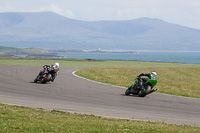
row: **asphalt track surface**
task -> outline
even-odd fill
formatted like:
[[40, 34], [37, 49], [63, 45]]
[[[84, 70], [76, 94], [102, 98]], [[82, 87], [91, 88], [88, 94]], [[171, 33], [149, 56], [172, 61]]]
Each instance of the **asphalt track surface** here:
[[153, 93], [143, 98], [138, 97], [134, 96], [124, 96], [125, 88], [121, 87], [117, 87], [109, 85], [93, 82], [77, 77], [72, 74], [73, 71], [78, 70], [78, 68], [61, 68], [58, 76], [55, 80], [55, 82], [45, 84], [33, 83], [34, 79], [40, 71], [41, 67], [25, 66], [11, 66], [1, 65], [0, 72], [0, 103], [38, 108], [42, 108], [52, 110], [52, 109], [85, 114], [91, 114], [99, 116], [130, 119], [136, 120], [153, 121], [159, 121], [167, 123], [178, 124], [184, 124], [191, 125], [200, 126], [200, 99], [179, 97], [175, 96], [161, 94], [157, 93]]

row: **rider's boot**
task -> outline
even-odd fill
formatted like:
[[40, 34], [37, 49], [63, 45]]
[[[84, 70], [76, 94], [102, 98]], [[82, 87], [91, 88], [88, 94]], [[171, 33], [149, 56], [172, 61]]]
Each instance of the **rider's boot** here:
[[52, 75], [51, 82], [55, 82], [54, 81], [56, 77], [56, 75]]

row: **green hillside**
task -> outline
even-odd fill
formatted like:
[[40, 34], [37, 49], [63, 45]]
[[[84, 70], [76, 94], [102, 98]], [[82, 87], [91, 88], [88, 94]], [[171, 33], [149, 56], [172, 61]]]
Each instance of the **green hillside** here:
[[46, 54], [50, 53], [48, 50], [35, 48], [18, 48], [10, 47], [0, 46], [0, 55], [6, 55], [4, 56], [8, 55], [9, 57], [9, 55], [20, 54]]
[[14, 54], [22, 53], [23, 50], [18, 48], [8, 47], [0, 46], [0, 55], [5, 54], [11, 53]]

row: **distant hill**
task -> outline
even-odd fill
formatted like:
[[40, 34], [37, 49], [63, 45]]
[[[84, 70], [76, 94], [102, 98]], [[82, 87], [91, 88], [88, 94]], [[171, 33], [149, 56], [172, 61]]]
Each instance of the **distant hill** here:
[[9, 56], [20, 55], [24, 54], [25, 55], [36, 55], [40, 54], [38, 55], [47, 54], [52, 54], [54, 53], [48, 50], [36, 48], [16, 48], [12, 47], [0, 46], [0, 56]]
[[106, 49], [113, 49], [136, 50], [155, 50], [178, 51], [200, 51], [200, 30], [195, 29], [174, 24], [165, 22], [159, 19], [143, 18], [136, 19], [132, 20], [110, 21], [83, 21], [75, 20], [64, 17], [52, 12], [23, 13], [0, 13], [0, 46], [6, 46], [22, 48], [33, 47], [39, 48], [60, 49], [99, 49], [97, 48]]

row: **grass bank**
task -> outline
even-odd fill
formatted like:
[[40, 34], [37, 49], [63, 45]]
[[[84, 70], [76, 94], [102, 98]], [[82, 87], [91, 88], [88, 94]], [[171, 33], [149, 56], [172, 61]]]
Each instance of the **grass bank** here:
[[87, 68], [77, 71], [76, 74], [83, 77], [93, 80], [110, 84], [120, 86], [128, 87], [132, 84], [135, 77], [141, 73], [148, 73], [152, 71], [156, 71], [157, 72], [157, 76], [158, 82], [156, 86], [158, 90], [157, 92], [174, 95], [181, 96], [191, 97], [196, 98], [200, 98], [200, 85], [199, 87], [200, 79], [200, 68], [166, 68], [156, 67], [150, 68], [152, 67], [149, 67], [145, 68]]
[[20, 58], [4, 57], [0, 57], [0, 65], [12, 65], [31, 66], [42, 66], [46, 64], [54, 64], [54, 62], [59, 62], [61, 67], [66, 67], [85, 68], [89, 68], [93, 67], [98, 68], [102, 67], [111, 68], [143, 68], [150, 67], [155, 68], [153, 67], [170, 68], [199, 68], [200, 66], [199, 64], [195, 64], [177, 63], [169, 63], [155, 62], [151, 62], [133, 61], [128, 61], [110, 60], [91, 60], [87, 59], [83, 60], [75, 59], [71, 59], [53, 58]]
[[34, 109], [26, 107], [22, 107], [0, 104], [0, 132], [4, 133], [7, 132], [11, 133], [12, 132], [32, 133], [47, 132], [55, 132], [59, 133], [63, 132], [70, 133], [68, 132], [79, 133], [95, 133], [93, 132], [100, 133], [104, 132], [107, 133], [145, 133], [150, 132], [169, 133], [175, 133], [179, 132], [186, 133], [196, 133], [200, 132], [200, 127], [167, 124], [158, 122], [149, 122], [135, 121], [118, 119], [108, 118], [97, 117], [92, 115], [87, 115], [75, 114], [59, 111], [49, 111], [41, 109]]

